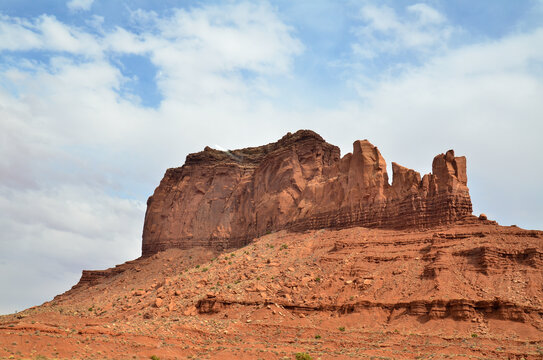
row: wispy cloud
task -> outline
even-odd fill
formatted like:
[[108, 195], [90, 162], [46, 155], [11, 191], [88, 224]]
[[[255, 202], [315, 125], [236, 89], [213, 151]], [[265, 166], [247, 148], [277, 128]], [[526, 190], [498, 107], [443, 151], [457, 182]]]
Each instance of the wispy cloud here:
[[79, 10], [86, 11], [90, 10], [94, 0], [71, 0], [67, 2], [67, 6], [70, 10], [75, 11]]
[[73, 54], [99, 55], [101, 50], [98, 40], [92, 35], [58, 21], [54, 16], [47, 15], [43, 15], [39, 17], [31, 20], [5, 16], [0, 16], [0, 51], [20, 51], [35, 50], [65, 52]]
[[373, 58], [383, 55], [395, 55], [407, 52], [425, 53], [446, 47], [448, 40], [456, 29], [447, 21], [445, 16], [427, 4], [418, 3], [406, 7], [401, 15], [393, 8], [386, 5], [377, 5], [369, 4], [361, 7], [359, 17], [362, 24], [352, 29], [358, 38], [358, 42], [354, 43], [352, 47], [354, 54], [363, 58]]

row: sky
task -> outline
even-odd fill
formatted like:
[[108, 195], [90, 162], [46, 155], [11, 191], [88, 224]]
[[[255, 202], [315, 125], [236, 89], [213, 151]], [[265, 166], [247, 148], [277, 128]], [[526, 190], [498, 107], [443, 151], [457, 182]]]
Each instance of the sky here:
[[77, 283], [83, 269], [103, 269], [139, 257], [146, 201], [160, 181], [167, 168], [182, 166], [187, 154], [200, 151], [207, 145], [221, 150], [263, 145], [299, 129], [312, 129], [346, 153], [352, 151], [353, 140], [368, 139], [379, 148], [389, 165], [393, 161], [424, 174], [430, 172], [433, 157], [450, 149], [467, 157], [469, 185], [475, 214], [484, 213], [501, 224], [543, 230], [543, 0], [317, 1], [279, 1], [23, 0], [0, 1], [0, 259], [0, 314], [15, 312], [48, 301]]

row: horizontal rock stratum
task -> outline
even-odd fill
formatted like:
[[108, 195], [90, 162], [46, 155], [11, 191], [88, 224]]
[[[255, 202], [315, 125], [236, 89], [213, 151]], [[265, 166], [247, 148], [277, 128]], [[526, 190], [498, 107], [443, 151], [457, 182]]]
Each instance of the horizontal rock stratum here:
[[220, 250], [244, 246], [253, 239], [267, 233], [282, 230], [301, 231], [324, 228], [344, 228], [356, 226], [397, 229], [415, 228], [420, 229], [453, 223], [471, 214], [472, 208], [467, 182], [465, 157], [456, 157], [453, 150], [435, 156], [432, 165], [432, 173], [422, 176], [417, 172], [392, 162], [393, 176], [390, 185], [385, 161], [378, 149], [367, 140], [356, 140], [353, 145], [353, 152], [341, 157], [339, 148], [326, 142], [320, 135], [308, 130], [301, 130], [293, 134], [289, 133], [277, 142], [262, 146], [229, 151], [220, 151], [207, 147], [201, 152], [188, 155], [183, 167], [168, 169], [162, 181], [148, 201], [143, 233], [142, 256], [147, 256], [171, 248], [187, 249], [200, 246]]

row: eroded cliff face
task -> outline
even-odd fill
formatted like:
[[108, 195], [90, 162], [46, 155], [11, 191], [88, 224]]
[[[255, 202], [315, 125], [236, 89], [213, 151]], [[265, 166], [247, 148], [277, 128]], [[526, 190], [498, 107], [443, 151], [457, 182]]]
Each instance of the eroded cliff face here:
[[323, 228], [341, 228], [355, 226], [386, 228], [425, 228], [454, 222], [471, 214], [472, 209], [467, 182], [465, 157], [456, 157], [452, 150], [434, 157], [431, 174], [422, 176], [417, 172], [392, 162], [393, 176], [390, 186], [385, 161], [378, 149], [366, 140], [353, 142], [353, 151], [341, 158], [339, 148], [326, 142], [316, 132], [301, 130], [293, 134], [287, 134], [277, 142], [259, 147], [223, 152], [206, 147], [203, 152], [188, 155], [185, 163], [181, 168], [168, 169], [162, 181], [148, 201], [143, 234], [142, 255], [146, 256], [170, 248], [208, 247], [219, 250], [244, 246], [254, 238], [269, 232], [285, 229], [296, 231]]

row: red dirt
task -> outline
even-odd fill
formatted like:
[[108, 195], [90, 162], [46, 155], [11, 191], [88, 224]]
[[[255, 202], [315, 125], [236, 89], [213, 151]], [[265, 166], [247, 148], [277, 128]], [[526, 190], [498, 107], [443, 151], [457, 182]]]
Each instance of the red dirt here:
[[79, 285], [44, 305], [0, 318], [0, 358], [43, 358], [149, 359], [153, 354], [162, 359], [295, 359], [295, 353], [306, 352], [316, 359], [422, 359], [543, 359], [543, 353], [543, 232], [499, 226], [490, 221], [470, 217], [461, 222], [424, 231], [371, 229], [359, 227], [340, 230], [319, 230], [294, 233], [282, 231], [260, 237], [247, 246], [231, 252], [218, 254], [208, 249], [172, 249], [126, 263], [108, 271], [85, 273]]

